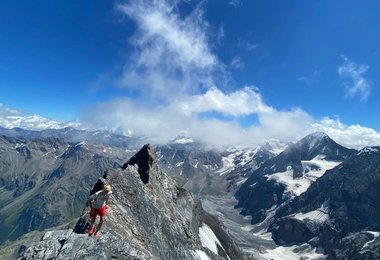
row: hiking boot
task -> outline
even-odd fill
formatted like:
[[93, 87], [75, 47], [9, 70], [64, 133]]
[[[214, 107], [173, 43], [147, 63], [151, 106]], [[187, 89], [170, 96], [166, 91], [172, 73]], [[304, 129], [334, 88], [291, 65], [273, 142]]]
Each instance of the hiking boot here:
[[99, 235], [100, 231], [96, 231], [94, 234], [94, 238], [97, 238]]
[[88, 233], [90, 234], [88, 235], [92, 235], [94, 232], [94, 226], [91, 226]]

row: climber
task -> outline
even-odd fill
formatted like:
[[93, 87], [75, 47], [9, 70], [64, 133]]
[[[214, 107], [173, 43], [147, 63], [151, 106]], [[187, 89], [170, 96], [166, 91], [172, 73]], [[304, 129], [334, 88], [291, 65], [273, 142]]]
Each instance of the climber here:
[[[104, 222], [106, 214], [106, 211], [108, 207], [109, 198], [112, 193], [110, 184], [106, 184], [103, 186], [103, 190], [101, 190], [97, 192], [90, 196], [88, 202], [91, 209], [90, 213], [91, 225], [89, 231], [89, 233], [90, 237], [93, 233], [95, 238], [98, 237], [101, 228]], [[95, 233], [94, 232], [94, 225], [97, 215], [101, 216], [100, 217], [100, 220]]]

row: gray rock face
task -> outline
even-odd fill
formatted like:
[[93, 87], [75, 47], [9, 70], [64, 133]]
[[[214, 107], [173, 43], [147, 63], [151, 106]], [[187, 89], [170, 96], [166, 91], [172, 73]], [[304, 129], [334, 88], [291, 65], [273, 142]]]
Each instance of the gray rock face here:
[[[316, 245], [323, 246], [331, 259], [379, 259], [379, 250], [375, 247], [379, 244], [380, 218], [380, 147], [367, 147], [335, 168], [326, 172], [323, 176], [310, 186], [308, 190], [288, 204], [279, 209], [275, 216], [276, 220], [272, 227], [288, 225], [291, 221], [296, 221], [291, 217], [297, 213], [310, 216], [314, 215], [314, 222], [317, 223], [322, 214], [310, 214], [310, 212], [317, 212], [321, 207], [325, 207], [323, 215], [324, 221], [319, 221], [319, 226], [315, 226], [312, 231], [309, 225], [301, 237], [294, 232], [287, 233], [273, 232], [274, 238], [288, 243], [301, 242], [307, 242], [310, 238], [307, 234], [313, 233]], [[307, 217], [302, 222], [307, 226]]]
[[177, 181], [181, 185], [185, 185], [187, 189], [197, 194], [202, 191], [202, 187], [206, 186], [210, 187], [210, 179], [214, 171], [222, 167], [222, 158], [221, 153], [213, 150], [204, 150], [200, 144], [196, 143], [191, 143], [187, 144], [174, 144], [162, 145], [157, 147], [158, 160], [161, 168]]
[[242, 150], [232, 149], [225, 151], [205, 148], [201, 144], [194, 142], [195, 143], [161, 145], [157, 147], [158, 160], [161, 168], [177, 181], [182, 186], [195, 194], [202, 196], [213, 195], [222, 196], [228, 194], [234, 193], [242, 182], [250, 176], [252, 172], [262, 165], [265, 161], [274, 156], [269, 150], [271, 146]]
[[272, 232], [272, 236], [277, 245], [286, 245], [299, 243], [307, 241], [314, 236], [305, 223], [300, 220], [292, 218], [284, 218], [278, 220], [273, 224], [269, 227], [268, 232]]
[[275, 206], [277, 207], [290, 199], [289, 194], [284, 193], [286, 187], [285, 184], [269, 178], [273, 174], [286, 172], [291, 168], [294, 180], [301, 178], [310, 169], [304, 169], [301, 161], [307, 161], [319, 156], [323, 156], [325, 160], [342, 161], [354, 154], [357, 150], [348, 149], [336, 143], [326, 135], [322, 133], [315, 133], [305, 137], [296, 143], [288, 147], [281, 153], [277, 156], [264, 162], [262, 166], [252, 173], [248, 180], [245, 182], [235, 194], [235, 196], [239, 201], [237, 208], [242, 208], [242, 214], [252, 216], [252, 223], [258, 223], [264, 220], [266, 216], [265, 212]]
[[[89, 207], [86, 207], [74, 230], [55, 231], [45, 234], [41, 241], [27, 249], [20, 259], [47, 259], [51, 257], [57, 259], [110, 259], [114, 258], [123, 259], [202, 259], [201, 256], [207, 256], [211, 259], [246, 259], [221, 226], [217, 219], [204, 212], [201, 203], [192, 194], [185, 190], [177, 187], [175, 182], [160, 170], [155, 159], [154, 150], [147, 144], [123, 166], [123, 170], [108, 170], [94, 189], [100, 189], [103, 182], [111, 183], [113, 192], [105, 224], [98, 239], [87, 236]], [[205, 238], [200, 231], [206, 229], [210, 228], [216, 240], [211, 239], [213, 246], [205, 244]]]
[[365, 260], [380, 259], [380, 238], [377, 236], [376, 238], [371, 232], [357, 232], [345, 237], [337, 242], [334, 247], [330, 252], [328, 259], [340, 259], [338, 260], [352, 259]]

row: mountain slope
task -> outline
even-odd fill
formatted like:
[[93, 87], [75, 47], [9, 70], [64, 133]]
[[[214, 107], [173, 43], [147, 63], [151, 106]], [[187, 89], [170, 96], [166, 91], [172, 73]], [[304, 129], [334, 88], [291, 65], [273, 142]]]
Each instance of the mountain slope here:
[[252, 223], [257, 223], [262, 221], [268, 216], [268, 211], [272, 211], [283, 203], [306, 191], [308, 187], [328, 169], [332, 168], [357, 151], [345, 148], [336, 143], [324, 133], [315, 133], [305, 137], [296, 143], [288, 147], [276, 157], [268, 160], [258, 169], [252, 173], [250, 178], [242, 185], [235, 195], [239, 202], [237, 208], [243, 208], [242, 214], [252, 216]]
[[[282, 243], [304, 242], [314, 237], [313, 243], [324, 246], [331, 259], [380, 259], [380, 253], [378, 249], [380, 243], [379, 235], [380, 227], [380, 147], [367, 147], [335, 168], [329, 171], [310, 186], [307, 191], [276, 212], [276, 222], [269, 228], [275, 240]], [[286, 227], [292, 226], [297, 220], [297, 226], [302, 226], [303, 231], [297, 234]]]
[[136, 149], [142, 145], [141, 140], [123, 135], [114, 133], [107, 131], [93, 131], [81, 130], [70, 127], [63, 128], [59, 129], [47, 129], [39, 131], [28, 130], [20, 128], [11, 128], [13, 129], [4, 128], [0, 126], [0, 135], [26, 140], [38, 139], [55, 138], [59, 138], [71, 143], [77, 143], [85, 141], [89, 143], [96, 143], [98, 144], [126, 149]]
[[202, 195], [214, 195], [221, 196], [231, 192], [235, 192], [238, 186], [249, 177], [251, 173], [267, 160], [275, 155], [269, 151], [269, 147], [260, 147], [242, 150], [236, 149], [230, 149], [225, 151], [208, 149], [197, 143], [193, 142], [191, 143], [174, 143], [157, 147], [158, 159], [161, 167], [173, 177], [181, 185], [195, 194]]
[[126, 153], [116, 149], [111, 150], [105, 146], [83, 143], [71, 144], [60, 138], [22, 139], [0, 136], [0, 203], [0, 226], [4, 233], [0, 239], [0, 244], [8, 239], [13, 240], [24, 234], [33, 230], [41, 230], [67, 222], [79, 216], [84, 202], [91, 187], [89, 183], [95, 181], [108, 168], [118, 167], [120, 162], [119, 156], [125, 158]]
[[160, 170], [156, 161], [154, 151], [149, 145], [144, 147], [123, 166], [124, 170], [109, 170], [105, 176], [93, 188], [99, 188], [102, 182], [112, 183], [113, 193], [105, 225], [100, 238], [96, 239], [89, 237], [85, 233], [88, 226], [88, 208], [85, 209], [74, 230], [54, 231], [46, 233], [42, 240], [26, 250], [22, 259], [30, 259], [48, 257], [60, 259], [102, 259], [106, 258], [137, 259], [245, 259], [223, 229], [217, 219], [203, 211], [201, 203], [190, 193], [183, 189], [176, 186], [173, 180]]

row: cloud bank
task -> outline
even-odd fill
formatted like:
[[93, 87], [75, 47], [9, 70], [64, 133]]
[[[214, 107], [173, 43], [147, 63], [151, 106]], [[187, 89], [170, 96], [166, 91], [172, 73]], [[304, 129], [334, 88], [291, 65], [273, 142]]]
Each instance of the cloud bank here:
[[0, 126], [11, 129], [12, 128], [20, 128], [32, 130], [56, 129], [67, 127], [73, 127], [80, 128], [81, 124], [78, 122], [68, 122], [64, 123], [53, 120], [48, 119], [38, 115], [32, 115], [21, 112], [10, 108], [5, 106], [4, 104], [0, 103]]
[[[119, 86], [139, 95], [118, 98], [84, 109], [83, 120], [94, 127], [122, 132], [129, 135], [144, 136], [154, 143], [164, 143], [174, 137], [181, 135], [192, 137], [212, 146], [250, 146], [259, 144], [273, 138], [283, 141], [295, 141], [314, 131], [324, 131], [342, 145], [358, 148], [368, 145], [380, 144], [380, 134], [372, 129], [357, 125], [347, 126], [338, 119], [324, 118], [320, 120], [314, 118], [302, 109], [297, 107], [286, 110], [279, 110], [265, 102], [258, 88], [247, 86], [230, 92], [222, 91], [223, 84], [228, 84], [229, 75], [225, 66], [212, 51], [213, 43], [219, 39], [211, 39], [210, 27], [204, 19], [202, 6], [197, 6], [187, 16], [179, 13], [179, 0], [129, 1], [116, 7], [121, 14], [135, 23], [136, 31], [131, 40], [134, 52], [127, 60], [119, 80]], [[338, 70], [339, 75], [352, 80], [352, 84], [347, 86], [349, 95], [360, 95], [365, 100], [369, 94], [369, 86], [363, 76], [368, 68], [345, 59], [344, 63]], [[239, 57], [230, 64], [234, 69], [244, 66]], [[232, 6], [241, 1], [231, 1]], [[248, 118], [249, 123], [244, 122]]]

